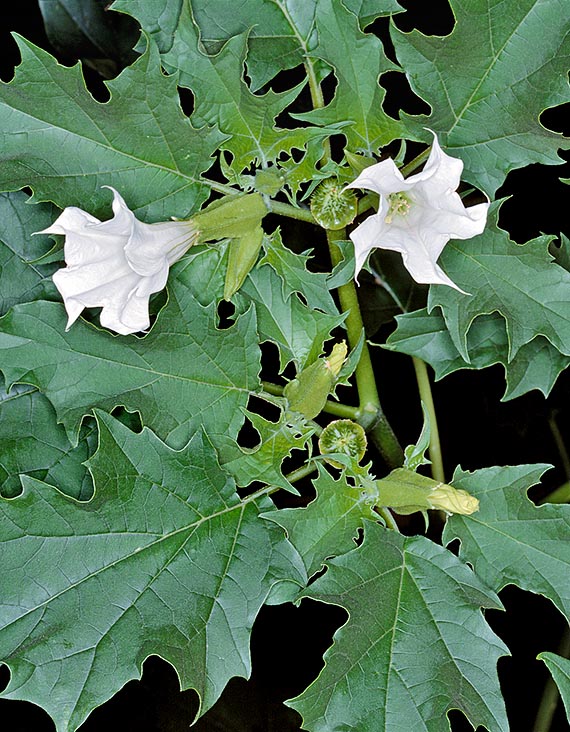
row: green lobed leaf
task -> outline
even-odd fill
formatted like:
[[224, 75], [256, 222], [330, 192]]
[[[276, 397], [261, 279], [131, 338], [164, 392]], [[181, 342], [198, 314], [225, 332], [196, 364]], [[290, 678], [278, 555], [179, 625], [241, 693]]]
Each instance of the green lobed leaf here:
[[[433, 112], [424, 124], [437, 133], [441, 143], [448, 153], [462, 159], [465, 164], [464, 178], [492, 196], [511, 170], [533, 163], [562, 164], [558, 149], [570, 147], [570, 142], [542, 126], [538, 119], [543, 110], [569, 101], [568, 70], [570, 63], [570, 19], [565, 0], [507, 0], [491, 3], [486, 0], [472, 0], [468, 3], [450, 0], [456, 22], [452, 33], [446, 37], [424, 36], [419, 32], [403, 33], [392, 25], [392, 37], [398, 58], [415, 92], [431, 105]], [[425, 141], [429, 141], [429, 133], [424, 131]]]
[[215, 306], [202, 307], [182, 282], [176, 280], [170, 289], [170, 300], [152, 331], [143, 340], [134, 336], [118, 337], [80, 321], [66, 333], [64, 307], [58, 303], [36, 302], [16, 307], [0, 321], [0, 363], [8, 383], [21, 382], [30, 383], [41, 389], [55, 407], [57, 415], [73, 440], [82, 417], [94, 407], [110, 410], [117, 405], [140, 411], [143, 423], [151, 425], [156, 433], [174, 447], [180, 447], [202, 425], [218, 448], [233, 442], [243, 422], [242, 408], [246, 407], [250, 392], [259, 389], [259, 353], [254, 311], [250, 309], [229, 329], [217, 331]]
[[232, 457], [227, 456], [223, 466], [232, 476], [239, 486], [247, 486], [256, 480], [270, 485], [278, 486], [297, 495], [299, 493], [281, 472], [281, 466], [284, 459], [289, 456], [293, 450], [303, 450], [314, 431], [314, 427], [306, 423], [300, 415], [290, 415], [281, 410], [278, 421], [274, 422], [248, 410], [244, 412], [259, 435], [259, 444], [251, 449], [238, 448]]
[[3, 697], [29, 700], [49, 711], [59, 732], [76, 730], [92, 710], [111, 697], [130, 679], [140, 678], [142, 663], [150, 655], [157, 654], [175, 666], [182, 689], [193, 688], [199, 693], [202, 714], [213, 705], [231, 676], [250, 676], [249, 638], [254, 619], [272, 587], [281, 580], [304, 582], [304, 571], [297, 554], [272, 523], [259, 520], [259, 512], [269, 510], [269, 499], [239, 501], [232, 480], [221, 470], [212, 446], [199, 429], [180, 453], [170, 449], [146, 428], [136, 435], [109, 416], [99, 412], [100, 448], [90, 463], [96, 487], [93, 500], [80, 504], [43, 483], [25, 478], [25, 492], [13, 500], [0, 500], [3, 544], [1, 550], [4, 579], [0, 657], [9, 665], [12, 677]]
[[235, 300], [239, 310], [244, 310], [252, 301], [256, 309], [259, 337], [261, 341], [271, 341], [279, 347], [281, 371], [291, 361], [295, 362], [299, 370], [313, 362], [322, 352], [324, 343], [330, 336], [331, 331], [343, 322], [345, 315], [331, 315], [310, 309], [300, 301], [296, 294], [284, 299], [282, 280], [271, 267], [259, 267], [250, 273], [239, 293], [239, 297]]
[[[202, 42], [208, 53], [216, 54], [230, 38], [249, 32], [247, 64], [253, 91], [257, 91], [275, 76], [279, 71], [289, 69], [304, 63], [307, 55], [317, 42], [314, 24], [318, 4], [315, 0], [305, 0], [301, 3], [291, 0], [250, 0], [234, 3], [229, 13], [227, 0], [210, 0], [206, 3], [192, 2], [192, 10], [200, 30]], [[116, 0], [112, 8], [133, 15], [156, 41], [162, 54], [167, 54], [184, 31], [186, 17], [183, 0]]]
[[309, 254], [298, 254], [289, 249], [283, 244], [279, 230], [277, 230], [272, 234], [264, 239], [265, 256], [259, 261], [259, 266], [270, 265], [281, 278], [283, 299], [287, 299], [292, 293], [299, 292], [306, 300], [309, 307], [319, 309], [329, 314], [336, 315], [338, 311], [327, 284], [328, 274], [309, 271], [306, 265], [310, 258]]
[[51, 272], [51, 268], [34, 261], [40, 258], [52, 248], [53, 242], [45, 235], [32, 236], [32, 233], [48, 227], [58, 216], [57, 208], [49, 204], [28, 205], [28, 196], [22, 192], [0, 194], [0, 277], [3, 285], [0, 291], [0, 315], [4, 314], [13, 305], [56, 294], [56, 288], [46, 276]]
[[376, 517], [363, 492], [348, 483], [344, 473], [336, 480], [319, 464], [319, 475], [313, 482], [317, 496], [307, 507], [283, 509], [262, 515], [286, 529], [288, 538], [302, 557], [309, 577], [320, 570], [325, 560], [345, 553], [354, 548], [354, 541], [363, 525], [363, 519]]
[[94, 100], [85, 87], [79, 65], [69, 68], [59, 65], [54, 58], [24, 39], [17, 38], [23, 60], [12, 82], [0, 84], [0, 189], [15, 190], [29, 185], [34, 191], [34, 201], [52, 200], [60, 206], [76, 205], [96, 215], [101, 212], [109, 194], [99, 188], [104, 184], [116, 187], [138, 217], [154, 220], [165, 220], [174, 214], [182, 218], [195, 211], [209, 195], [210, 188], [199, 179], [213, 162], [211, 156], [222, 140], [220, 133], [212, 129], [195, 130], [180, 109], [176, 77], [166, 77], [161, 71], [159, 55], [151, 40], [144, 55], [107, 85], [111, 94], [111, 100], [104, 104]]
[[325, 653], [325, 666], [317, 680], [300, 695], [287, 703], [303, 715], [303, 729], [316, 732], [335, 729], [375, 732], [380, 729], [386, 732], [449, 732], [450, 726], [445, 714], [452, 709], [461, 709], [474, 727], [482, 725], [492, 732], [505, 732], [509, 729], [496, 671], [496, 662], [509, 651], [486, 623], [480, 607], [501, 609], [500, 601], [467, 566], [446, 550], [423, 537], [406, 537], [366, 521], [363, 543], [357, 548], [329, 562], [327, 572], [300, 595], [340, 606], [349, 612], [349, 621], [335, 634], [333, 646]]
[[376, 153], [379, 147], [397, 138], [411, 135], [403, 123], [388, 116], [381, 107], [386, 93], [377, 81], [382, 73], [397, 68], [386, 56], [381, 42], [376, 36], [361, 32], [356, 16], [341, 3], [334, 0], [320, 0], [316, 24], [319, 40], [317, 47], [309, 54], [332, 65], [338, 82], [333, 100], [323, 108], [292, 116], [319, 125], [334, 125], [348, 120], [353, 124], [342, 128], [342, 133], [346, 136], [348, 148], [353, 152], [362, 151], [371, 154]]
[[323, 137], [323, 131], [306, 127], [295, 129], [284, 129], [275, 127], [275, 118], [297, 98], [305, 82], [287, 91], [277, 93], [269, 91], [262, 95], [253, 94], [244, 79], [244, 66], [247, 50], [248, 31], [230, 38], [217, 53], [208, 56], [200, 42], [200, 33], [193, 16], [191, 2], [181, 5], [176, 32], [171, 47], [162, 56], [163, 63], [171, 70], [176, 71], [181, 85], [193, 90], [195, 104], [191, 119], [199, 128], [206, 124], [216, 125], [227, 138], [220, 143], [220, 149], [230, 151], [234, 157], [229, 167], [237, 174], [253, 163], [265, 166], [293, 148], [302, 149], [311, 137]]
[[570, 620], [570, 589], [568, 583], [570, 560], [570, 506], [544, 504], [537, 508], [526, 495], [529, 488], [539, 482], [541, 475], [551, 466], [539, 464], [488, 468], [469, 473], [458, 469], [452, 480], [454, 486], [465, 489], [480, 500], [479, 512], [468, 518], [453, 516], [447, 523], [442, 537], [445, 544], [459, 538], [461, 544], [459, 557], [471, 564], [479, 577], [491, 588], [498, 591], [508, 584], [515, 584], [521, 588], [548, 597]]
[[468, 296], [445, 286], [431, 286], [428, 299], [428, 312], [440, 306], [453, 342], [463, 359], [469, 361], [466, 337], [476, 316], [498, 312], [505, 318], [508, 338], [508, 361], [512, 359], [521, 347], [539, 336], [545, 336], [563, 355], [570, 355], [570, 313], [566, 305], [570, 288], [570, 273], [555, 263], [547, 248], [553, 236], [541, 236], [523, 245], [515, 244], [497, 224], [500, 203], [495, 203], [490, 207], [487, 227], [482, 234], [467, 241], [450, 241], [439, 259], [444, 269], [458, 286], [472, 295]]
[[31, 386], [13, 387], [10, 394], [0, 387], [0, 493], [5, 497], [11, 497], [21, 491], [20, 475], [28, 475], [56, 486], [64, 493], [80, 500], [85, 500], [91, 496], [93, 488], [91, 478], [83, 464], [96, 447], [96, 433], [90, 425], [84, 427], [77, 447], [71, 445], [63, 427], [57, 423], [54, 409], [46, 398]]
[[570, 660], [550, 652], [543, 652], [538, 655], [537, 659], [544, 661], [558, 687], [566, 712], [567, 719], [570, 723]]
[[398, 4], [397, 0], [383, 0], [381, 3], [376, 0], [342, 0], [344, 5], [359, 18], [360, 25], [362, 29], [376, 20], [376, 18], [403, 12], [404, 8]]
[[508, 362], [508, 344], [504, 317], [496, 313], [477, 317], [472, 323], [467, 336], [467, 349], [470, 361], [465, 361], [455, 346], [439, 309], [435, 309], [429, 314], [426, 308], [395, 317], [399, 327], [388, 337], [384, 348], [418, 357], [434, 367], [436, 381], [460, 369], [482, 369], [498, 363], [504, 366], [506, 378], [506, 389], [502, 400], [508, 401], [536, 388], [547, 397], [561, 372], [570, 364], [570, 358], [561, 354], [546, 338], [538, 336], [520, 348], [512, 360]]
[[212, 245], [206, 246], [198, 245], [193, 247], [186, 253], [182, 259], [171, 268], [169, 278], [171, 284], [178, 280], [182, 282], [192, 295], [201, 305], [206, 306], [219, 301], [223, 298], [228, 259], [228, 248], [229, 240], [223, 240]]
[[[305, 63], [310, 64], [316, 77], [321, 79], [329, 70], [318, 60], [311, 60], [308, 56], [316, 46], [318, 38], [315, 20], [320, 8], [318, 0], [270, 0], [248, 0], [234, 4], [228, 13], [227, 0], [208, 0], [208, 3], [194, 2], [192, 7], [195, 19], [200, 29], [202, 42], [208, 53], [215, 54], [232, 37], [249, 32], [247, 63], [252, 90], [257, 91], [281, 71], [290, 69]], [[135, 17], [156, 42], [161, 52], [166, 54], [171, 48], [180, 30], [183, 0], [115, 0], [112, 7]], [[358, 17], [363, 28], [379, 17], [403, 11], [395, 0], [342, 0], [343, 4]]]

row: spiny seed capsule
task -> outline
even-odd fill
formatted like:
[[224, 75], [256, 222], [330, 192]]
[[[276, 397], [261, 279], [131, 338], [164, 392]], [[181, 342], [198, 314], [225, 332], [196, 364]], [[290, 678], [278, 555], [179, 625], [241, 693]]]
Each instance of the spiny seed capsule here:
[[[365, 453], [367, 445], [367, 440], [365, 432], [362, 426], [348, 419], [342, 419], [331, 422], [323, 431], [319, 439], [319, 447], [321, 454], [325, 455], [335, 453], [344, 454], [358, 462], [361, 460]], [[327, 458], [327, 462], [333, 466], [339, 468], [343, 467], [339, 462]]]
[[357, 215], [357, 197], [351, 190], [346, 190], [336, 177], [331, 177], [320, 183], [315, 190], [312, 196], [310, 205], [311, 211], [318, 224], [327, 230], [339, 230], [351, 223]]

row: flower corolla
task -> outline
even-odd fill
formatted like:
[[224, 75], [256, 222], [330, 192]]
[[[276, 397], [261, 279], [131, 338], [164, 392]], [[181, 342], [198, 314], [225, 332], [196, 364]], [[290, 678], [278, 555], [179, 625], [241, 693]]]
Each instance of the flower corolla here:
[[356, 270], [355, 277], [359, 273], [370, 251], [375, 247], [400, 252], [405, 266], [416, 282], [428, 284], [443, 284], [461, 290], [436, 263], [446, 243], [451, 239], [468, 239], [483, 232], [485, 226], [489, 203], [482, 203], [466, 208], [457, 192], [464, 162], [443, 152], [434, 133], [434, 142], [428, 159], [422, 171], [405, 179], [392, 160], [388, 159], [368, 167], [347, 188], [363, 188], [380, 194], [379, 212], [370, 216], [350, 234], [355, 247]]
[[443, 510], [449, 515], [454, 514], [469, 515], [479, 510], [479, 500], [464, 490], [455, 488], [449, 485], [440, 483], [427, 497], [429, 508]]
[[174, 221], [146, 224], [137, 219], [116, 190], [106, 185], [113, 193], [113, 218], [103, 222], [79, 208], [67, 207], [53, 224], [39, 233], [65, 235], [64, 255], [67, 266], [53, 274], [53, 280], [63, 298], [68, 317], [67, 331], [77, 319], [85, 307], [102, 307], [100, 318], [101, 325], [123, 335], [146, 330], [150, 327], [149, 308], [149, 296], [165, 288], [170, 267], [197, 241], [199, 232], [192, 221]]

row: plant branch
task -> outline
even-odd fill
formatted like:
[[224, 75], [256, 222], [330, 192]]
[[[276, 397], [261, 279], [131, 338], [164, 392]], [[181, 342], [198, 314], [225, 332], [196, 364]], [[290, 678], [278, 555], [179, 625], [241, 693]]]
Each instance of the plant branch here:
[[[317, 78], [312, 60], [307, 57], [304, 64], [308, 79], [311, 98], [314, 109], [324, 108], [325, 102], [321, 86]], [[331, 157], [330, 139], [325, 139], [323, 143], [324, 155], [324, 162], [326, 163]]]
[[309, 209], [296, 207], [289, 204], [273, 200], [269, 200], [267, 204], [270, 212], [280, 215], [314, 224], [317, 223]]
[[438, 481], [444, 483], [445, 479], [437, 419], [431, 386], [429, 376], [425, 362], [414, 356], [412, 358], [416, 376], [420, 397], [426, 408], [429, 416], [430, 426], [430, 440], [428, 452], [431, 463], [431, 467], [432, 477]]
[[238, 190], [229, 185], [210, 180], [211, 179], [203, 178], [202, 177], [201, 182], [208, 186], [213, 190], [217, 192], [221, 193], [225, 195], [236, 195], [242, 192]]
[[[400, 467], [403, 463], [403, 451], [394, 433], [383, 412], [377, 390], [374, 372], [367, 343], [364, 341], [361, 357], [355, 372], [355, 376], [360, 405], [360, 414], [359, 421], [369, 434], [372, 440], [380, 451], [387, 465], [391, 468]], [[337, 288], [342, 311], [347, 313], [345, 324], [347, 331], [349, 345], [351, 349], [357, 345], [363, 330], [363, 323], [355, 285], [353, 281]], [[338, 231], [327, 231], [329, 250], [333, 267], [340, 263], [342, 255], [336, 242], [345, 238], [345, 229]]]
[[430, 145], [412, 160], [401, 168], [400, 171], [403, 176], [406, 177], [417, 170], [428, 158], [432, 149]]

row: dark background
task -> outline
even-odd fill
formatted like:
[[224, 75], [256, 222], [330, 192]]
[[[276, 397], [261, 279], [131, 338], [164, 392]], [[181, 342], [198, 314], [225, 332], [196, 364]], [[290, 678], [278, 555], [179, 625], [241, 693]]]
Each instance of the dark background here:
[[[567, 480], [548, 420], [554, 417], [564, 438], [570, 436], [569, 372], [562, 374], [548, 399], [535, 391], [508, 403], [499, 402], [504, 390], [504, 370], [497, 366], [479, 372], [459, 371], [433, 386], [447, 474], [459, 464], [466, 470], [496, 465], [543, 462], [557, 466], [545, 476], [543, 491], [531, 495], [537, 499]], [[251, 680], [233, 679], [216, 706], [195, 725], [197, 732], [287, 732], [300, 729], [298, 715], [280, 702], [299, 693], [315, 678], [323, 664], [322, 655], [331, 642], [334, 631], [347, 620], [343, 609], [304, 600], [299, 608], [290, 605], [263, 608], [255, 625], [252, 640], [253, 674]], [[507, 611], [486, 613], [491, 626], [510, 648], [513, 656], [499, 661], [499, 673], [513, 731], [530, 732], [548, 671], [535, 655], [544, 650], [556, 651], [566, 622], [547, 599], [508, 586], [500, 595]], [[82, 732], [105, 730], [112, 732], [177, 732], [187, 729], [197, 711], [197, 696], [191, 691], [181, 693], [174, 669], [154, 656], [145, 662], [141, 682], [129, 682], [111, 701], [95, 711], [81, 728]], [[557, 178], [570, 178], [570, 163], [558, 167], [535, 165], [510, 173], [496, 197], [511, 197], [502, 207], [500, 223], [519, 244], [543, 233], [570, 235], [567, 213], [568, 189]], [[409, 384], [409, 389], [388, 389], [383, 398], [384, 407], [403, 444], [415, 442], [421, 426], [413, 369], [409, 357], [375, 349], [374, 355], [387, 383]], [[73, 63], [79, 55], [94, 53], [93, 49], [78, 49], [74, 58], [53, 47], [47, 38], [37, 0], [22, 0], [4, 5], [0, 47], [0, 78], [9, 82], [20, 56], [8, 32], [16, 31], [54, 54], [64, 63]], [[446, 0], [426, 3], [415, 0], [399, 0], [408, 11], [396, 17], [396, 23], [404, 32], [416, 28], [429, 35], [445, 35], [453, 29], [453, 17]], [[0, 729], [10, 732], [52, 732], [55, 727], [45, 712], [29, 703], [0, 700]], [[84, 69], [90, 90], [103, 102], [107, 97], [101, 74], [111, 77], [132, 60], [128, 48], [118, 48], [114, 58], [103, 64], [91, 58]], [[380, 82], [400, 101], [399, 106], [412, 114], [427, 111], [412, 93], [402, 74], [389, 73]], [[543, 113], [543, 125], [570, 135], [569, 105]], [[472, 729], [459, 712], [451, 713], [453, 732]], [[372, 28], [387, 42], [388, 20], [379, 18]], [[552, 731], [569, 729], [560, 704]], [[6, 685], [9, 677], [6, 667], [0, 667], [0, 689]], [[136, 23], [122, 33], [137, 38]], [[410, 404], [402, 403], [402, 392], [410, 393]]]

